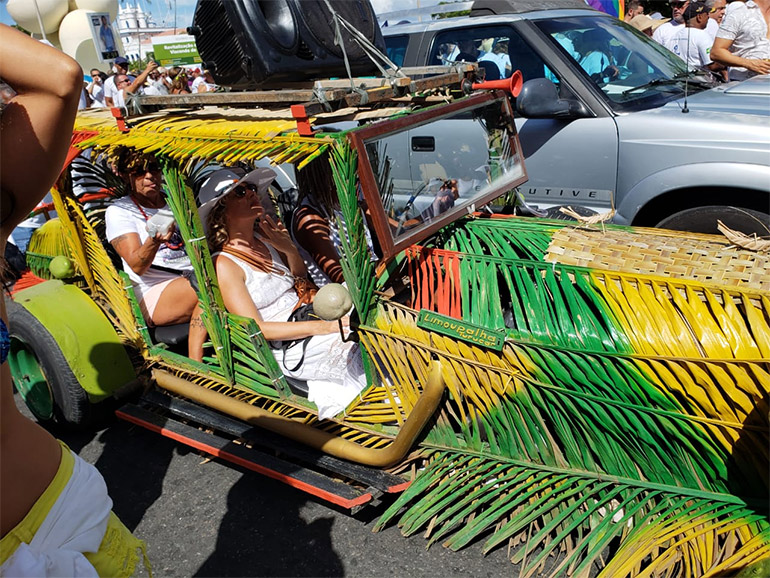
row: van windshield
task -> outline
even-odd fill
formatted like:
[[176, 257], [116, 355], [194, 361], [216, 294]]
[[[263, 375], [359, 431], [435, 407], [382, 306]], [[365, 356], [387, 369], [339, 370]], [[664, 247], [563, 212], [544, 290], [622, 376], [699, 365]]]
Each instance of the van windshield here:
[[688, 92], [698, 92], [713, 85], [710, 78], [699, 71], [688, 70], [684, 61], [648, 37], [618, 20], [611, 18], [598, 18], [594, 16], [535, 21], [536, 25], [556, 44], [557, 48], [577, 63], [580, 71], [603, 92], [613, 108], [619, 111], [635, 110], [656, 106], [682, 95], [685, 89], [685, 81], [689, 84]]

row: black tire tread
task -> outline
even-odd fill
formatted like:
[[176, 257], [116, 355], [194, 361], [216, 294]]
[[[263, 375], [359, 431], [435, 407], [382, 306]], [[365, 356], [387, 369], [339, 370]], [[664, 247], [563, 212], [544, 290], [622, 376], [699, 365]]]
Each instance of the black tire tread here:
[[21, 305], [7, 298], [6, 303], [9, 322], [9, 331], [12, 338], [16, 337], [28, 345], [34, 352], [52, 391], [55, 403], [54, 408], [54, 419], [57, 425], [71, 429], [84, 429], [91, 424], [93, 416], [92, 406], [85, 391], [77, 380], [61, 350], [50, 332], [28, 311]]

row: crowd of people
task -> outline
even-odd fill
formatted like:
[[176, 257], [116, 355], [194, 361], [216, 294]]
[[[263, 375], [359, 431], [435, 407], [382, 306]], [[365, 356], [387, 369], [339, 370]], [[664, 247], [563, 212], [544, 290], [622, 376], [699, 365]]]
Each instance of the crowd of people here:
[[154, 96], [213, 92], [219, 89], [209, 69], [187, 68], [176, 66], [167, 68], [150, 59], [143, 70], [130, 71], [130, 63], [124, 56], [116, 57], [108, 74], [95, 67], [89, 71], [90, 79], [85, 81], [78, 109], [125, 106], [127, 93]]
[[770, 0], [669, 0], [672, 18], [664, 18], [658, 13], [646, 14], [643, 0], [632, 0], [626, 4], [625, 20], [683, 59], [692, 67], [707, 69], [721, 74], [724, 80], [742, 80], [755, 75], [770, 73]]

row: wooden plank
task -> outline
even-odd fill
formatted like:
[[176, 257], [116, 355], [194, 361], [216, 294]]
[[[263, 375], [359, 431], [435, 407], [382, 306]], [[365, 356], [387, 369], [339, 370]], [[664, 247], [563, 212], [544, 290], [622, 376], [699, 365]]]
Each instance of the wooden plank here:
[[[281, 89], [237, 92], [219, 92], [158, 96], [138, 96], [139, 105], [143, 107], [167, 107], [171, 106], [186, 107], [233, 105], [236, 106], [287, 106], [291, 104], [304, 104], [309, 114], [317, 114], [324, 111], [323, 103], [319, 102], [312, 85], [306, 86], [299, 82]], [[400, 77], [388, 78], [357, 78], [353, 82], [361, 82], [366, 93], [368, 102], [381, 102], [415, 92], [422, 92], [459, 83], [464, 73], [475, 70], [475, 64], [468, 64], [455, 67], [422, 67], [405, 69], [414, 74], [435, 74], [424, 78]], [[324, 99], [335, 109], [337, 105], [348, 106], [359, 106], [364, 100], [363, 94], [350, 90], [350, 81], [345, 79], [314, 81], [320, 84]]]

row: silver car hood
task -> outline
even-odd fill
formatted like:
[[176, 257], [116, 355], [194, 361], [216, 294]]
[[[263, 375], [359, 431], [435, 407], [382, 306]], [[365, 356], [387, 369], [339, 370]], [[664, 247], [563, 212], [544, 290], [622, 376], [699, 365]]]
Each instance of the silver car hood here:
[[[739, 82], [730, 82], [709, 90], [702, 91], [688, 95], [687, 100], [687, 107], [692, 112], [704, 112], [754, 115], [770, 117], [770, 75], [761, 75]], [[674, 111], [679, 115], [684, 105], [684, 97], [666, 104], [662, 109]]]

